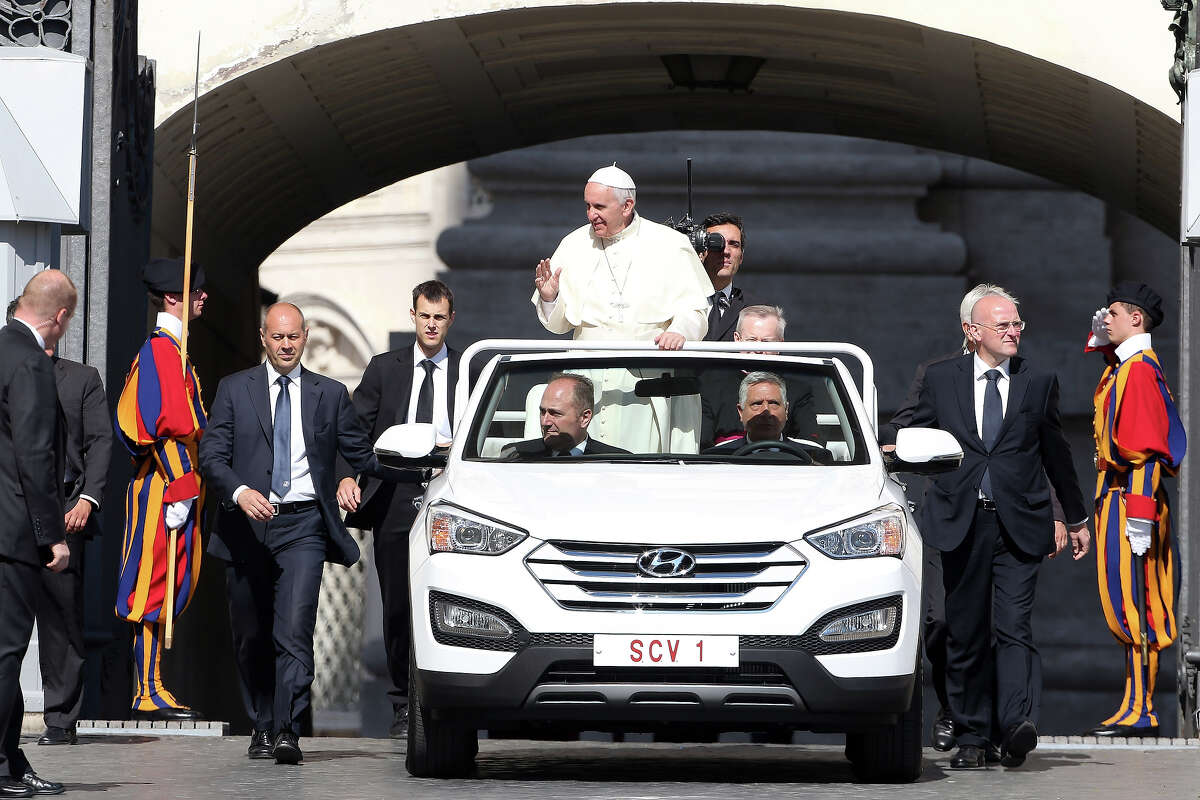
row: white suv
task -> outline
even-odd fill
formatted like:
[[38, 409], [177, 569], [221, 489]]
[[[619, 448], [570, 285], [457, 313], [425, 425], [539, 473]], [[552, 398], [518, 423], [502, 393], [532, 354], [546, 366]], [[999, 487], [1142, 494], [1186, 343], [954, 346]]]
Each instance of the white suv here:
[[[398, 425], [375, 445], [382, 462], [397, 469], [444, 469], [431, 480], [409, 540], [413, 632], [407, 770], [417, 776], [458, 776], [472, 769], [479, 729], [540, 735], [586, 730], [653, 730], [677, 740], [735, 730], [790, 735], [792, 729], [847, 733], [846, 753], [861, 778], [880, 781], [914, 781], [921, 769], [921, 538], [893, 471], [932, 472], [955, 468], [962, 454], [953, 438], [941, 431], [905, 430], [887, 464], [876, 443], [874, 368], [863, 350], [848, 344], [776, 344], [779, 354], [742, 353], [732, 344], [689, 344], [684, 351], [664, 352], [634, 343], [606, 344], [603, 351], [557, 341], [484, 341], [463, 354], [455, 442], [447, 452], [434, 448], [432, 425]], [[512, 458], [512, 444], [541, 437], [538, 408], [545, 384], [557, 373], [589, 374], [604, 386], [589, 435], [620, 438], [622, 426], [651, 413], [664, 445], [615, 454]], [[767, 371], [782, 378], [792, 406], [783, 440], [708, 448], [713, 419], [736, 398], [738, 384], [748, 371]], [[470, 390], [470, 361], [493, 353]], [[859, 389], [842, 359], [848, 356], [859, 378]]]

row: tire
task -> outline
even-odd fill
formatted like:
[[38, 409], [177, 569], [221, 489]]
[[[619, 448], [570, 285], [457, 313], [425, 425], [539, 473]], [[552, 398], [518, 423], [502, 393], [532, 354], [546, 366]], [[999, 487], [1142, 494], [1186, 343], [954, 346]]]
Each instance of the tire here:
[[922, 675], [919, 668], [909, 709], [903, 713], [895, 725], [866, 733], [846, 734], [846, 756], [851, 762], [854, 773], [860, 780], [871, 783], [908, 783], [917, 780], [922, 770], [922, 749], [921, 745], [923, 701]]
[[416, 679], [416, 664], [410, 657], [409, 698], [409, 721], [406, 758], [406, 769], [414, 777], [448, 778], [466, 776], [474, 769], [474, 760], [478, 750], [477, 732], [474, 727], [466, 727], [435, 719], [422, 702]]

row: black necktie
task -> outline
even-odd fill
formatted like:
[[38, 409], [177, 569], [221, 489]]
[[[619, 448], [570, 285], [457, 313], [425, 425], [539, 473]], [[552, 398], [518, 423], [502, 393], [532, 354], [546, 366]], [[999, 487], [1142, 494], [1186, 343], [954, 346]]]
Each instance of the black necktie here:
[[717, 291], [709, 298], [712, 304], [709, 316], [709, 329], [712, 330], [716, 328], [720, 321], [724, 313], [730, 306], [729, 300], [723, 291]]
[[434, 381], [433, 374], [436, 366], [432, 360], [425, 359], [420, 362], [425, 371], [425, 376], [420, 388], [414, 421], [420, 423], [433, 423], [434, 390]]
[[290, 438], [291, 432], [291, 413], [290, 394], [288, 388], [291, 379], [285, 376], [279, 376], [277, 382], [280, 388], [276, 401], [273, 429], [273, 460], [271, 489], [281, 501], [288, 492], [290, 486], [291, 468]]
[[[987, 382], [984, 392], [983, 416], [981, 430], [981, 438], [989, 453], [998, 439], [1003, 419], [1003, 406], [998, 385], [998, 380], [1002, 375], [997, 369], [991, 369], [984, 373]], [[989, 499], [993, 499], [989, 468], [985, 468], [981, 483], [980, 490], [983, 496]]]

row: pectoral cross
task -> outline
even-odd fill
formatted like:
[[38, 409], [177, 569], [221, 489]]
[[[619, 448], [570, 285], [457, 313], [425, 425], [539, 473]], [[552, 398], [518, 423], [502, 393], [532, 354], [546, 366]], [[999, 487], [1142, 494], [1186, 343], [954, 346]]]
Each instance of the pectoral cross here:
[[610, 301], [609, 305], [616, 309], [617, 318], [618, 322], [624, 322], [623, 310], [630, 307], [630, 303], [624, 302], [623, 297]]

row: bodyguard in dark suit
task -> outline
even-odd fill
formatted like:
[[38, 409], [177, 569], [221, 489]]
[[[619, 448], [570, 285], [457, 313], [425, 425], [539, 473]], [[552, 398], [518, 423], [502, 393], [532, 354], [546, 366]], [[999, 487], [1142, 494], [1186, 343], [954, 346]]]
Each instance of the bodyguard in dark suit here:
[[[442, 281], [431, 280], [414, 287], [410, 315], [416, 330], [415, 344], [375, 356], [369, 363], [352, 399], [373, 443], [391, 426], [412, 422], [431, 422], [436, 426], [438, 443], [449, 444], [453, 433], [453, 412], [460, 353], [444, 343], [454, 319], [454, 293]], [[392, 737], [403, 738], [407, 735], [410, 606], [408, 574], [408, 535], [417, 512], [413, 502], [425, 492], [414, 473], [397, 473], [386, 481], [374, 476], [358, 476], [344, 461], [339, 462], [339, 503], [349, 510], [346, 525], [373, 531], [373, 556], [381, 590], [384, 644], [392, 687], [389, 693], [393, 706]]]
[[44, 351], [53, 348], [66, 329], [76, 305], [76, 290], [66, 275], [53, 269], [36, 274], [26, 286], [12, 320], [0, 332], [0, 797], [30, 797], [35, 793], [61, 793], [62, 785], [38, 777], [18, 746], [24, 710], [20, 679], [21, 666], [33, 629], [39, 574], [45, 568], [59, 573], [69, 565], [70, 552], [65, 539], [63, 485], [64, 467], [64, 442], [52, 362]]
[[740, 216], [725, 211], [707, 216], [703, 222], [707, 232], [720, 234], [725, 239], [725, 247], [721, 250], [711, 250], [704, 253], [703, 264], [715, 291], [709, 298], [708, 329], [704, 341], [733, 341], [739, 313], [743, 308], [760, 302], [746, 296], [740, 287], [734, 286], [734, 279], [743, 261], [745, 242], [744, 224]]
[[947, 693], [960, 747], [950, 763], [951, 768], [984, 767], [988, 748], [999, 743], [1001, 764], [1018, 767], [1036, 744], [1040, 689], [1040, 666], [1032, 635], [1031, 614], [1040, 560], [1055, 550], [1050, 483], [1062, 501], [1071, 537], [1086, 547], [1086, 510], [1073, 469], [1070, 449], [1060, 426], [1057, 378], [1016, 356], [1023, 324], [1012, 296], [997, 288], [974, 303], [967, 332], [976, 352], [929, 366], [911, 426], [944, 428], [957, 438], [965, 453], [961, 468], [933, 479], [921, 510], [921, 529], [926, 541], [942, 553], [947, 619]]
[[105, 489], [112, 453], [112, 424], [102, 381], [96, 368], [66, 359], [53, 357], [57, 390], [66, 425], [65, 480], [63, 488], [67, 509], [65, 519], [70, 558], [68, 567], [61, 572], [42, 571], [36, 614], [46, 730], [38, 741], [39, 745], [75, 744], [75, 725], [81, 711], [85, 652], [83, 631], [84, 597], [83, 577], [85, 542], [99, 534], [99, 505]]
[[516, 460], [601, 454], [630, 454], [628, 451], [589, 437], [587, 431], [594, 415], [595, 390], [594, 383], [586, 376], [568, 373], [556, 373], [549, 380], [539, 402], [539, 423], [543, 434], [541, 438], [510, 443], [501, 450], [501, 458]]
[[254, 724], [248, 755], [252, 758], [275, 758], [278, 764], [302, 761], [295, 725], [309, 704], [314, 671], [313, 636], [324, 560], [350, 567], [357, 561], [360, 551], [341, 520], [336, 500], [336, 460], [339, 455], [360, 472], [377, 470], [373, 451], [343, 384], [302, 368], [300, 362], [308, 334], [301, 311], [287, 302], [269, 307], [260, 333], [267, 363], [228, 376], [219, 383], [199, 451], [200, 467], [222, 504], [208, 552], [228, 562], [226, 573], [232, 631], [246, 709]]

